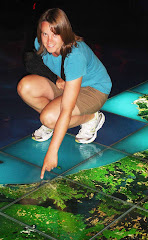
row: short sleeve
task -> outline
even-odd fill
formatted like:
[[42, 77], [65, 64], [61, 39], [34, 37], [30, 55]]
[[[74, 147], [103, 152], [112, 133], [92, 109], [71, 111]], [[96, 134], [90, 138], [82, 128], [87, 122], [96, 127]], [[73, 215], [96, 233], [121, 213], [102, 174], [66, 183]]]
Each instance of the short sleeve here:
[[66, 77], [66, 81], [69, 81], [74, 80], [85, 75], [86, 74], [87, 64], [86, 60], [83, 54], [81, 53], [72, 53], [65, 59], [64, 66], [64, 72]]
[[40, 47], [40, 45], [36, 36], [34, 43], [35, 49], [38, 51]]

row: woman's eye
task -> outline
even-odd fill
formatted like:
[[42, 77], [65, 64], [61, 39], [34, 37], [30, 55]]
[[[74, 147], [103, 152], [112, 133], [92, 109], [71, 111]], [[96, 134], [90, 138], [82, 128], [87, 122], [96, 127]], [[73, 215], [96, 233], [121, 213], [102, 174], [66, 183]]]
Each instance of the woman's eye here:
[[43, 36], [47, 36], [47, 34], [43, 32]]

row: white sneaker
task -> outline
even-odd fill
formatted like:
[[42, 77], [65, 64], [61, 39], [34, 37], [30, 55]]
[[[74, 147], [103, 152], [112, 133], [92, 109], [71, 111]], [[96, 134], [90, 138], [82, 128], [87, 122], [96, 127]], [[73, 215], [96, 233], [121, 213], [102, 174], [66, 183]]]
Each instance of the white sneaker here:
[[33, 140], [41, 142], [44, 141], [48, 140], [53, 134], [53, 129], [47, 128], [47, 127], [43, 125], [32, 134], [32, 138]]
[[105, 117], [103, 113], [101, 112], [96, 112], [94, 118], [91, 120], [81, 125], [81, 128], [75, 138], [75, 141], [79, 143], [89, 143], [93, 142], [96, 138], [97, 136], [97, 132], [103, 125], [105, 121]]

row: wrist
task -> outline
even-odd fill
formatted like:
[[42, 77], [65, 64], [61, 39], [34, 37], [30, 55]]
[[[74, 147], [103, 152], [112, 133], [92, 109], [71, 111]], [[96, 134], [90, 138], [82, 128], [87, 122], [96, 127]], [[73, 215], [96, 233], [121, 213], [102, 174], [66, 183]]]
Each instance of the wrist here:
[[53, 151], [54, 151], [55, 154], [58, 154], [59, 147], [56, 145], [54, 145], [56, 144], [51, 142], [50, 144], [47, 152], [49, 153]]

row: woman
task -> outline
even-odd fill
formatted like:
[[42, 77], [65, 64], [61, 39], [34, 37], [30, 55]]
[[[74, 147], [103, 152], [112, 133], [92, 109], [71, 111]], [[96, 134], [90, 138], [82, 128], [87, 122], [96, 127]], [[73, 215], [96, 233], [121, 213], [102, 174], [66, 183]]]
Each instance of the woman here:
[[[103, 113], [98, 112], [105, 102], [111, 89], [111, 80], [105, 68], [89, 47], [83, 42], [82, 38], [76, 36], [72, 30], [70, 23], [65, 13], [58, 8], [47, 10], [40, 18], [37, 31], [37, 37], [35, 40], [35, 46], [37, 53], [41, 55], [44, 63], [54, 73], [59, 77], [56, 84], [44, 77], [37, 75], [32, 75], [26, 76], [18, 83], [18, 92], [21, 97], [27, 104], [40, 113], [40, 120], [43, 125], [31, 135], [35, 141], [44, 141], [48, 139], [53, 135], [52, 139], [45, 157], [41, 173], [41, 180], [44, 176], [45, 170], [49, 171], [57, 166], [58, 158], [58, 151], [62, 141], [68, 129], [80, 125], [82, 126], [79, 132], [76, 136], [76, 141], [79, 143], [89, 143], [95, 140], [98, 131], [102, 126], [105, 120]], [[61, 78], [61, 74], [65, 77], [65, 81]]]

